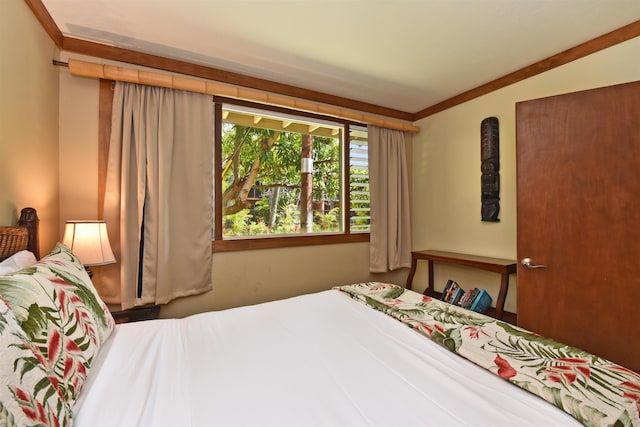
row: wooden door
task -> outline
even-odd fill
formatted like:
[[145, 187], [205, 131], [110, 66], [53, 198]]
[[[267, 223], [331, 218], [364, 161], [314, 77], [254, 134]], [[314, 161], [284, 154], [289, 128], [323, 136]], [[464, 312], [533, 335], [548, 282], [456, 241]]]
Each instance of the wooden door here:
[[[522, 327], [588, 351], [640, 372], [640, 82], [615, 86], [524, 102], [517, 104], [517, 244], [518, 260], [518, 324]], [[530, 258], [533, 265], [545, 265], [540, 268], [525, 268], [520, 264], [524, 258]]]

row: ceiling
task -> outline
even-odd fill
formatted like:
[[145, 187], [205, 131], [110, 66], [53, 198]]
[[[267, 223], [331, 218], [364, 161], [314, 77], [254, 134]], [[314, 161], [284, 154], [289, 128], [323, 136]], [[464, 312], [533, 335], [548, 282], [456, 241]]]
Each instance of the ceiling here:
[[41, 0], [64, 36], [152, 54], [251, 76], [411, 113], [416, 112], [631, 23], [640, 20], [640, 0]]

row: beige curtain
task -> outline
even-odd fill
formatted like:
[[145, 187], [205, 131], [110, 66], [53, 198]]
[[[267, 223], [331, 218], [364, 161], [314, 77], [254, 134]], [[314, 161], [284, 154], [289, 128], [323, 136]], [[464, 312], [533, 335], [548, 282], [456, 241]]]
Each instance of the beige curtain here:
[[119, 280], [106, 277], [102, 296], [107, 302], [120, 303], [123, 309], [146, 304], [164, 304], [177, 297], [201, 293], [211, 289], [212, 194], [213, 142], [213, 103], [211, 97], [207, 95], [128, 83], [118, 82], [115, 88], [104, 209], [119, 266]]
[[411, 260], [411, 241], [409, 197], [409, 186], [404, 137], [404, 132], [372, 126], [368, 126], [371, 216], [370, 249], [370, 272], [384, 272], [410, 266]]

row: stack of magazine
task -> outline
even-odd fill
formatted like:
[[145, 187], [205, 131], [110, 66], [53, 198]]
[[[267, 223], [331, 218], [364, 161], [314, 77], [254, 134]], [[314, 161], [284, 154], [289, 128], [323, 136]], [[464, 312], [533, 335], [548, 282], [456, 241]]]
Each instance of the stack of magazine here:
[[472, 288], [466, 291], [460, 287], [458, 283], [452, 280], [448, 280], [442, 295], [442, 300], [448, 303], [462, 307], [480, 313], [484, 313], [490, 305], [492, 301], [491, 297], [485, 289]]

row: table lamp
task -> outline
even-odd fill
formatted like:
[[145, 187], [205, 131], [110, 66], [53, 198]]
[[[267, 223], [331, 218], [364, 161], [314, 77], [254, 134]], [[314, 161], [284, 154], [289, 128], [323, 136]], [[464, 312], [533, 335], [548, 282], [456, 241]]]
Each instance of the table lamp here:
[[71, 220], [66, 222], [63, 243], [72, 250], [82, 263], [90, 277], [94, 275], [89, 267], [115, 263], [116, 261], [109, 242], [105, 220]]

